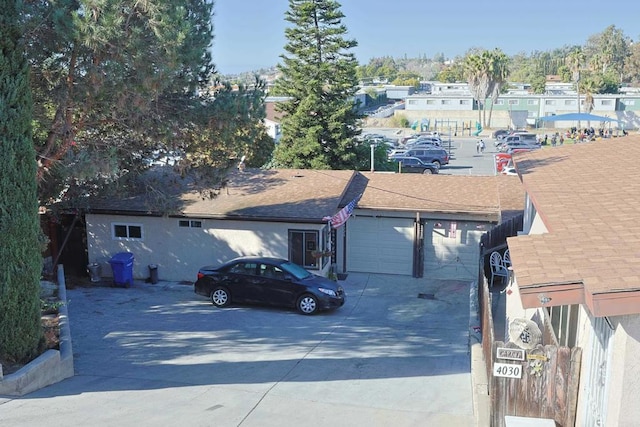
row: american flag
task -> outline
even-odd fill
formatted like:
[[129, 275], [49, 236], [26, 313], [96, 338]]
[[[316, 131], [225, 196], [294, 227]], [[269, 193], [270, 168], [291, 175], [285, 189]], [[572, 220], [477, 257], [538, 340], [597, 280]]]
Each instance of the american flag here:
[[360, 194], [337, 213], [333, 217], [327, 216], [322, 219], [331, 223], [332, 228], [336, 229], [343, 225], [349, 218], [362, 195]]

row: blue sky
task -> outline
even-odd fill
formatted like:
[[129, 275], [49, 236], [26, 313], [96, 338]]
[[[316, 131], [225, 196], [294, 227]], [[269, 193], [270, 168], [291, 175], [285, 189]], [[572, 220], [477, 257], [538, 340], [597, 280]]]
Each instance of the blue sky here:
[[[640, 39], [640, 0], [539, 0], [527, 2], [514, 0], [460, 0], [444, 1], [422, 0], [339, 0], [344, 16], [343, 22], [349, 31], [348, 37], [357, 40], [359, 45], [353, 50], [360, 64], [367, 64], [372, 57], [391, 56], [395, 58], [406, 56], [412, 58], [424, 55], [430, 57], [443, 52], [448, 59], [463, 54], [471, 47], [489, 49], [500, 48], [508, 55], [524, 52], [544, 51], [568, 45], [583, 45], [590, 36], [601, 32], [613, 24], [636, 42]], [[218, 71], [224, 74], [238, 73], [276, 65], [285, 44], [284, 29], [291, 25], [283, 19], [289, 4], [288, 0], [215, 0], [213, 24], [214, 28], [213, 59]]]

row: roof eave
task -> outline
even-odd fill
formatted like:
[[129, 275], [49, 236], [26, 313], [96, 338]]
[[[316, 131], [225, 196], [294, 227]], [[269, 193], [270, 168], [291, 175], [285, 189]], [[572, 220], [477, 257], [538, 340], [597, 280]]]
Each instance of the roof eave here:
[[580, 282], [570, 282], [568, 283], [555, 283], [539, 284], [523, 286], [519, 286], [522, 304], [524, 308], [534, 308], [558, 306], [566, 305], [581, 304], [585, 304], [584, 293], [584, 285]]
[[524, 309], [580, 304], [585, 305], [593, 316], [597, 317], [631, 315], [640, 314], [640, 290], [616, 291], [597, 293], [592, 293], [587, 290], [582, 282], [573, 282], [569, 283], [550, 283], [519, 286], [521, 301]]

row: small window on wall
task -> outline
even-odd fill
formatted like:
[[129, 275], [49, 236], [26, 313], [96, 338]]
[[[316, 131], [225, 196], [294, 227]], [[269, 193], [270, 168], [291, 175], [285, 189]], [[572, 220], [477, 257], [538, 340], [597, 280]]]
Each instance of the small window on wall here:
[[298, 264], [307, 268], [315, 269], [319, 269], [319, 258], [314, 257], [313, 254], [325, 248], [319, 248], [319, 232], [315, 230], [289, 230], [289, 260], [294, 263]]
[[202, 228], [202, 221], [196, 220], [179, 220], [179, 227], [196, 228]]
[[112, 223], [112, 235], [114, 239], [142, 239], [142, 225], [138, 224]]

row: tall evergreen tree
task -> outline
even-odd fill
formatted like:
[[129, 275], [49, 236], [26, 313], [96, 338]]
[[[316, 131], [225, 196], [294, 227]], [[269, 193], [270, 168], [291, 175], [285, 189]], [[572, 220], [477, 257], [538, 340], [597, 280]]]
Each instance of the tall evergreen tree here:
[[33, 147], [31, 123], [32, 117], [32, 101], [29, 84], [28, 64], [24, 54], [25, 48], [19, 25], [18, 0], [7, 0], [0, 17], [0, 163], [3, 169], [0, 175], [0, 235], [3, 239], [0, 248], [0, 358], [16, 362], [25, 361], [35, 354], [42, 334], [40, 323], [39, 280], [42, 267], [38, 241], [39, 232], [35, 152]]
[[294, 26], [284, 30], [288, 41], [285, 47], [286, 53], [281, 56], [283, 62], [278, 67], [282, 74], [276, 83], [274, 93], [289, 97], [288, 101], [279, 104], [279, 109], [285, 113], [282, 122], [282, 138], [275, 152], [274, 159], [277, 166], [320, 169], [350, 169], [355, 167], [357, 162], [353, 139], [359, 134], [358, 123], [360, 117], [354, 107], [353, 100], [358, 84], [356, 74], [357, 62], [353, 53], [348, 51], [358, 44], [355, 40], [346, 39], [347, 28], [341, 23], [343, 16], [338, 2], [331, 0], [290, 0], [285, 19]]
[[61, 0], [54, 2], [26, 2], [20, 22], [25, 27], [27, 55], [32, 66], [32, 92], [34, 99], [34, 142], [40, 161], [39, 173], [42, 199], [58, 197], [61, 191], [98, 177], [117, 177], [125, 170], [133, 170], [134, 160], [163, 146], [170, 150], [184, 147], [184, 138], [192, 129], [190, 114], [202, 105], [196, 94], [209, 83], [213, 69], [209, 48], [213, 38], [211, 20], [214, 0], [149, 0], [138, 2], [115, 0], [97, 2], [88, 0]]

